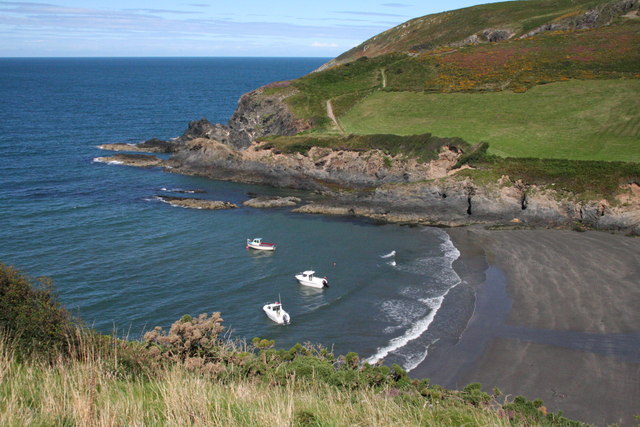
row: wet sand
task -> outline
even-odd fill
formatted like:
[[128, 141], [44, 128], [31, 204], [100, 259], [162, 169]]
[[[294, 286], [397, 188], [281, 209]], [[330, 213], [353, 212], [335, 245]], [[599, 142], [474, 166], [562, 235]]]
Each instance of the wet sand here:
[[488, 392], [496, 385], [508, 396], [522, 395], [530, 399], [541, 398], [550, 411], [562, 411], [567, 417], [599, 425], [618, 424], [622, 426], [636, 425], [633, 415], [640, 415], [640, 239], [599, 232], [582, 233], [557, 230], [486, 230], [480, 226], [448, 230], [461, 255], [454, 265], [462, 281], [476, 291], [475, 310], [460, 338], [454, 342], [440, 342], [433, 345], [425, 362], [411, 372], [413, 377], [429, 377], [432, 382], [448, 387], [462, 387], [471, 382], [481, 382]]

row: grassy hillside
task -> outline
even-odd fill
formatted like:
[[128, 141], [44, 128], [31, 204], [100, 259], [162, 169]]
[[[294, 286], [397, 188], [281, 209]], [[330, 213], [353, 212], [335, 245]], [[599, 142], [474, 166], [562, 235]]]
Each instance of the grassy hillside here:
[[374, 92], [339, 119], [346, 132], [357, 134], [371, 134], [386, 133], [408, 135], [430, 132], [441, 137], [460, 137], [472, 144], [487, 140], [490, 144], [489, 152], [505, 157], [523, 157], [640, 162], [640, 80], [608, 80], [572, 81], [538, 86], [524, 93], [504, 92], [433, 94], [414, 92]]
[[373, 57], [394, 52], [419, 52], [432, 50], [439, 47], [463, 44], [467, 38], [477, 35], [477, 42], [488, 41], [492, 36], [491, 31], [500, 30], [505, 31], [509, 37], [517, 38], [544, 25], [575, 26], [583, 14], [593, 9], [599, 10], [598, 17], [594, 20], [595, 24], [604, 24], [610, 20], [615, 13], [611, 0], [530, 0], [528, 1], [515, 1], [487, 4], [435, 14], [413, 19], [373, 37], [341, 55], [328, 64], [333, 66], [353, 61], [363, 56]]
[[[273, 88], [268, 91], [287, 91], [290, 108], [297, 116], [314, 122], [316, 127], [310, 133], [315, 135], [358, 134], [391, 134], [408, 136], [429, 133], [436, 137], [459, 137], [472, 144], [482, 141], [490, 143], [490, 153], [506, 157], [526, 157], [585, 160], [640, 162], [640, 48], [640, 19], [634, 11], [609, 26], [586, 30], [545, 32], [532, 37], [456, 48], [436, 49], [417, 55], [394, 53], [358, 60], [298, 79], [286, 88]], [[487, 5], [480, 8], [465, 9], [464, 14], [479, 10], [499, 10], [499, 5]], [[521, 2], [529, 7], [539, 3], [551, 8], [551, 3], [540, 0]], [[329, 102], [339, 123], [338, 128], [328, 116]]]

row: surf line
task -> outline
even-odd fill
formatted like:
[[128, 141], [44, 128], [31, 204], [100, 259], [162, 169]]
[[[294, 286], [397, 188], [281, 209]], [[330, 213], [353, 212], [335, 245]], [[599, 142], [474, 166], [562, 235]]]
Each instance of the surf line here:
[[[445, 233], [447, 239], [441, 244], [444, 251], [443, 257], [450, 259], [449, 267], [456, 276], [456, 282], [441, 295], [437, 297], [418, 299], [427, 305], [431, 310], [429, 314], [424, 318], [417, 322], [402, 335], [390, 340], [388, 345], [377, 349], [376, 353], [364, 361], [370, 364], [374, 364], [383, 359], [390, 353], [403, 347], [426, 332], [433, 321], [445, 298], [450, 291], [462, 282], [460, 278], [453, 268], [453, 262], [460, 257], [460, 251], [454, 246], [449, 236]], [[423, 355], [402, 367], [408, 371], [411, 371], [426, 359], [428, 352], [428, 345]]]

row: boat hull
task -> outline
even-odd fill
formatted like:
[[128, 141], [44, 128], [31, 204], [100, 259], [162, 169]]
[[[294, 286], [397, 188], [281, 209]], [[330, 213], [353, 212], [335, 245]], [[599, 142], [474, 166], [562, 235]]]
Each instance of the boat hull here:
[[312, 281], [305, 279], [298, 275], [295, 275], [296, 278], [300, 284], [306, 286], [321, 289], [327, 287], [328, 287], [327, 281], [324, 279], [318, 278], [314, 278], [314, 280]]
[[276, 244], [272, 243], [262, 242], [262, 238], [258, 238], [251, 240], [252, 239], [247, 239], [247, 249], [251, 248], [252, 249], [267, 251], [274, 251], [276, 248]]
[[273, 321], [278, 324], [286, 325], [290, 323], [291, 319], [288, 313], [281, 308], [277, 311], [273, 309], [274, 304], [268, 304], [263, 306], [263, 310], [269, 319]]
[[247, 246], [249, 248], [258, 250], [269, 251], [275, 251], [276, 248], [275, 245], [257, 245], [249, 243]]

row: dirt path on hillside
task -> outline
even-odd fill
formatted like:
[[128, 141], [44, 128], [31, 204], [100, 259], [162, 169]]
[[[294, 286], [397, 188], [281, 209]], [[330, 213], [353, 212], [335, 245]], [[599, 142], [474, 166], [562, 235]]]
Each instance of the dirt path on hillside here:
[[327, 115], [332, 121], [341, 133], [344, 134], [346, 133], [344, 129], [341, 125], [337, 120], [334, 114], [332, 105], [331, 100], [327, 100], [326, 104], [327, 114]]

